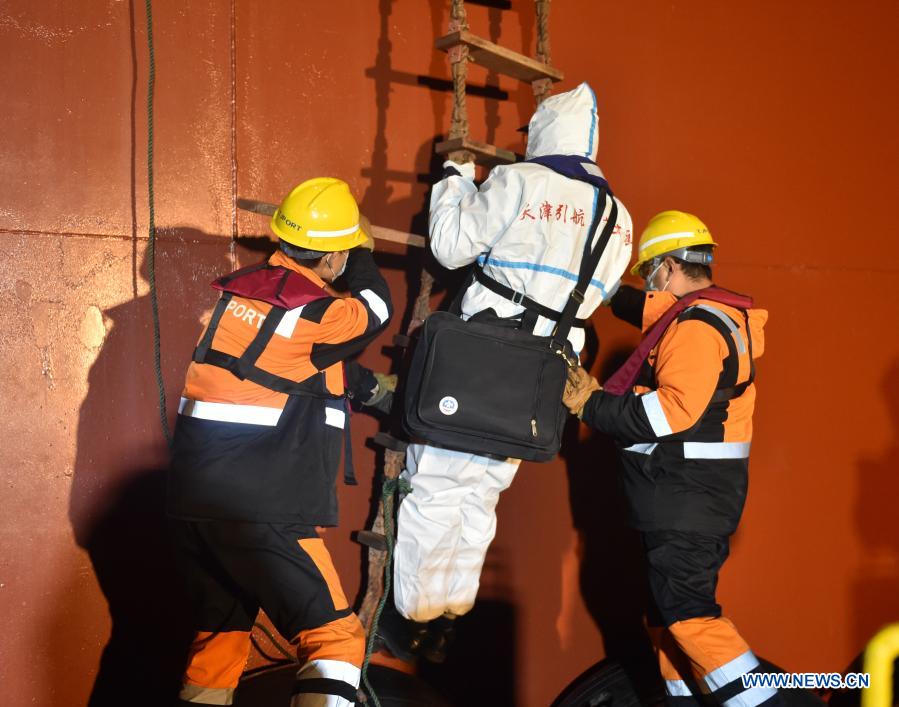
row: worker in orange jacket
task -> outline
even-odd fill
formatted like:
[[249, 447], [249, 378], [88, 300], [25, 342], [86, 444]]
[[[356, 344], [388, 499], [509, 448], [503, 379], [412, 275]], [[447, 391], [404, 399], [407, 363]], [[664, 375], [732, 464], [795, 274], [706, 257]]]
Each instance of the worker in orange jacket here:
[[755, 395], [755, 360], [763, 353], [766, 311], [752, 308], [752, 299], [713, 286], [710, 265], [715, 244], [706, 226], [693, 215], [669, 210], [653, 217], [640, 239], [637, 263], [631, 271], [645, 277], [646, 291], [622, 286], [610, 302], [615, 315], [643, 329], [645, 340], [627, 363], [602, 387], [581, 368], [571, 370], [564, 403], [588, 425], [615, 438], [621, 447], [623, 485], [633, 524], [640, 533], [646, 557], [651, 603], [648, 619], [668, 697], [671, 705], [698, 704], [701, 694], [729, 707], [752, 707], [775, 704], [781, 699], [774, 688], [744, 686], [742, 676], [760, 670], [760, 663], [731, 621], [723, 617], [715, 596], [719, 572], [729, 553], [729, 536], [736, 530], [746, 498]]
[[[344, 446], [348, 454], [348, 409], [344, 386], [344, 361], [358, 353], [382, 331], [392, 313], [389, 291], [366, 245], [372, 242], [361, 227], [358, 207], [345, 182], [325, 177], [303, 182], [286, 197], [272, 218], [271, 227], [279, 239], [279, 249], [268, 261], [224, 276], [212, 285], [223, 293], [192, 358], [180, 404], [167, 492], [174, 546], [197, 611], [197, 630], [180, 695], [182, 704], [230, 704], [250, 652], [250, 631], [261, 607], [281, 634], [296, 646], [299, 667], [291, 707], [346, 707], [355, 702], [364, 652], [364, 629], [345, 596], [329, 554], [315, 527], [337, 525], [335, 479]], [[340, 276], [350, 296], [340, 298], [329, 286]]]

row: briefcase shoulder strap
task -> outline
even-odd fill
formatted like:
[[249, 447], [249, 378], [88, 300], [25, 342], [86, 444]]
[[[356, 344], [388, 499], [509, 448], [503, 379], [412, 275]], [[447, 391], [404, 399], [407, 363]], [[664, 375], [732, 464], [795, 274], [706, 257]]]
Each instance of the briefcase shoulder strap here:
[[[578, 279], [567, 300], [557, 324], [552, 334], [552, 345], [555, 350], [561, 350], [564, 346], [571, 328], [575, 321], [575, 316], [580, 306], [584, 301], [586, 292], [598, 264], [608, 244], [617, 222], [618, 206], [616, 201], [606, 189], [598, 188], [597, 205], [585, 244]], [[594, 237], [605, 211], [606, 201], [611, 203], [609, 216], [594, 247], [593, 245]]]

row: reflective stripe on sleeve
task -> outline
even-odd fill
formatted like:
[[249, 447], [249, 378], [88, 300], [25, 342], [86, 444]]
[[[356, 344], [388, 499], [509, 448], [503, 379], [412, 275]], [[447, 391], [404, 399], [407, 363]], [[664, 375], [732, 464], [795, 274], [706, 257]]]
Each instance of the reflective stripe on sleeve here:
[[658, 445], [657, 443], [639, 443], [626, 448], [622, 451], [628, 451], [646, 455], [650, 455], [655, 449]]
[[708, 443], [684, 442], [684, 459], [744, 459], [749, 457], [751, 442], [720, 442]]
[[202, 419], [233, 423], [272, 426], [277, 426], [283, 409], [270, 407], [209, 402], [193, 400], [182, 397], [179, 404], [178, 412], [182, 415]]
[[665, 415], [658, 397], [657, 390], [641, 396], [642, 403], [650, 424], [655, 435], [661, 437], [672, 434], [672, 431]]
[[370, 289], [365, 289], [360, 292], [360, 297], [365, 300], [371, 310], [378, 318], [381, 324], [385, 323], [389, 316], [388, 308], [386, 302], [378, 295]]

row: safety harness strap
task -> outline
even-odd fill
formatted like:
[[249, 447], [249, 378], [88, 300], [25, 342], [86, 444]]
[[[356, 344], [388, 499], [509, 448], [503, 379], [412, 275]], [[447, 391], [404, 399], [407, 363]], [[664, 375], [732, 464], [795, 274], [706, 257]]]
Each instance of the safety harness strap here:
[[[222, 317], [235, 294], [252, 298], [252, 294], [264, 301], [272, 302], [281, 296], [285, 286], [290, 280], [292, 273], [281, 266], [273, 267], [264, 261], [236, 271], [220, 278], [213, 283], [214, 287], [224, 290], [213, 312], [206, 330], [193, 355], [193, 361], [217, 366], [228, 370], [241, 380], [248, 380], [269, 389], [290, 395], [301, 395], [319, 398], [335, 398], [339, 397], [328, 392], [323, 380], [323, 373], [319, 372], [302, 381], [296, 381], [264, 371], [255, 364], [271, 340], [278, 326], [287, 312], [286, 308], [273, 303], [270, 311], [265, 317], [257, 334], [239, 358], [211, 348], [216, 333]], [[275, 285], [273, 293], [267, 294], [261, 291], [253, 293], [245, 292], [238, 286], [225, 290], [233, 281], [263, 270], [271, 272], [276, 278], [268, 283]], [[305, 299], [316, 299], [320, 289], [313, 285], [309, 292], [301, 292]], [[321, 290], [321, 297], [328, 297], [327, 293]]]
[[255, 368], [258, 359], [271, 340], [278, 326], [286, 313], [286, 308], [272, 306], [253, 340], [238, 360], [238, 376], [242, 379], [246, 378], [251, 369]]
[[[246, 353], [240, 358], [211, 349], [200, 363], [204, 363], [224, 368], [242, 380], [248, 380], [268, 389], [287, 394], [324, 399], [339, 399], [340, 397], [328, 392], [324, 380], [324, 372], [318, 372], [303, 381], [298, 382], [267, 372], [245, 359]], [[355, 476], [351, 442], [350, 423], [350, 412], [348, 401], [344, 396], [344, 483], [348, 485], [357, 485], [357, 480]]]
[[[754, 381], [756, 371], [753, 353], [752, 335], [750, 330], [749, 321], [749, 316], [747, 310], [742, 310], [744, 318], [747, 338], [747, 347], [750, 364], [749, 378], [742, 383], [735, 386], [716, 390], [711, 399], [711, 403], [724, 402], [737, 398], [744, 394], [747, 389]], [[732, 350], [729, 355], [736, 355], [736, 352]], [[731, 337], [727, 337], [728, 342]]]
[[204, 334], [193, 355], [193, 361], [200, 363], [204, 362], [209, 351], [216, 331], [229, 302], [233, 296], [231, 292], [227, 292], [222, 295], [211, 316], [209, 324]]
[[[488, 276], [482, 267], [475, 266], [473, 270], [474, 279], [487, 289], [515, 304], [522, 306], [527, 310], [553, 321], [559, 321], [563, 313], [543, 305], [529, 297], [522, 292], [518, 292]], [[586, 319], [575, 319], [572, 325], [582, 327], [588, 323]]]
[[[741, 396], [754, 380], [755, 366], [752, 356], [752, 343], [747, 310], [741, 310], [745, 323], [747, 342], [747, 348], [739, 347], [735, 341], [735, 335], [742, 341], [736, 322], [721, 310], [707, 305], [695, 305], [687, 308], [678, 318], [678, 322], [687, 319], [702, 321], [715, 329], [724, 341], [728, 349], [728, 354], [722, 363], [723, 371], [717, 387], [710, 401], [711, 404], [725, 402]], [[748, 352], [750, 358], [749, 379], [739, 384], [735, 384], [739, 373], [739, 354]], [[733, 381], [734, 385], [723, 385], [724, 381]]]
[[261, 386], [279, 393], [325, 399], [334, 399], [338, 397], [328, 392], [324, 385], [323, 372], [319, 371], [303, 381], [297, 382], [268, 372], [255, 366], [247, 368], [241, 374], [240, 358], [211, 349], [207, 354], [204, 360], [197, 362], [216, 366], [227, 370], [242, 380], [248, 380]]
[[301, 395], [320, 398], [333, 398], [337, 397], [327, 391], [322, 379], [323, 374], [319, 372], [302, 381], [294, 381], [268, 372], [256, 366], [259, 357], [271, 339], [286, 310], [273, 306], [253, 340], [241, 356], [238, 357], [210, 348], [223, 315], [233, 295], [229, 292], [225, 292], [218, 302], [205, 332], [193, 355], [193, 362], [212, 365], [228, 370], [241, 380], [248, 380], [269, 389], [290, 395]]
[[352, 440], [350, 428], [351, 410], [349, 399], [344, 396], [343, 403], [345, 416], [344, 431], [344, 483], [347, 485], [359, 485], [355, 475], [352, 448]]
[[[692, 312], [691, 319], [702, 321], [716, 330], [724, 340], [728, 348], [728, 353], [722, 364], [724, 371], [728, 368], [729, 362], [732, 362], [734, 376], [738, 376], [739, 364], [739, 351], [733, 337], [733, 332], [737, 331], [723, 321], [722, 316], [735, 327], [735, 324], [729, 316], [716, 309], [719, 314], [713, 315], [687, 307], [677, 321], [682, 321], [684, 314]], [[752, 338], [749, 326], [749, 315], [745, 309], [740, 311], [744, 316], [747, 338], [747, 351], [750, 358], [749, 378], [741, 384], [721, 386], [721, 379], [710, 400], [710, 404], [725, 402], [742, 396], [755, 379], [755, 363], [753, 357]], [[655, 373], [654, 368], [644, 361], [633, 385], [656, 388]], [[702, 310], [710, 310], [705, 305]]]
[[[473, 270], [473, 276], [481, 285], [502, 297], [526, 309], [522, 322], [522, 329], [533, 331], [538, 315], [558, 323], [553, 332], [552, 346], [557, 349], [563, 346], [572, 327], [586, 327], [588, 319], [576, 318], [576, 313], [583, 302], [587, 287], [617, 222], [617, 206], [608, 183], [602, 176], [598, 166], [589, 158], [570, 155], [549, 155], [531, 158], [527, 162], [541, 165], [565, 177], [589, 184], [603, 197], [601, 207], [597, 198], [597, 208], [585, 244], [584, 252], [577, 282], [562, 312], [554, 310], [503, 284], [490, 277], [476, 264]], [[590, 249], [608, 199], [612, 200], [612, 209], [607, 223], [594, 249]]]

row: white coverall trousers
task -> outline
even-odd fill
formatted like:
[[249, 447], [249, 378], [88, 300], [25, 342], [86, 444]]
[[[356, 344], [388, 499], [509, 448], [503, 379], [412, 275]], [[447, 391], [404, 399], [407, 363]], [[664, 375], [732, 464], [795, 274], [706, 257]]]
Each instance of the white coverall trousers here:
[[520, 463], [518, 459], [496, 460], [474, 454], [443, 449], [423, 444], [410, 444], [407, 449], [404, 476], [413, 488], [399, 506], [399, 533], [394, 556], [395, 605], [406, 618], [423, 622], [436, 618], [447, 612], [462, 616], [473, 607], [479, 587], [479, 578], [487, 550], [494, 537], [496, 529], [495, 509], [500, 493], [511, 484]]

